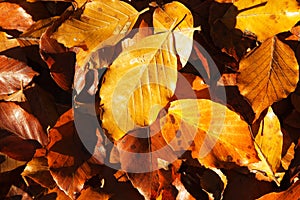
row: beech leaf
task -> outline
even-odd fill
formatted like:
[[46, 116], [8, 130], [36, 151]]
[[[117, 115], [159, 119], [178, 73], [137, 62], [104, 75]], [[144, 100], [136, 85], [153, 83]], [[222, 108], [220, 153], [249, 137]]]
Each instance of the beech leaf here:
[[15, 134], [24, 139], [28, 139], [37, 140], [40, 144], [45, 145], [49, 142], [48, 141], [46, 133], [44, 132], [42, 127], [38, 119], [18, 105], [14, 103], [10, 102], [0, 102], [0, 128], [3, 129], [7, 130], [10, 132]]
[[[295, 0], [270, 0], [266, 1], [258, 0], [245, 0], [243, 1], [236, 1], [232, 4], [237, 7], [238, 11], [239, 11], [236, 17], [236, 23], [235, 27], [240, 30], [254, 33], [257, 37], [259, 41], [263, 41], [281, 32], [287, 31], [291, 29], [299, 20], [300, 16], [300, 7], [299, 3]], [[224, 16], [223, 20], [225, 23], [230, 21], [234, 17], [231, 12], [235, 9], [230, 9]], [[264, 2], [267, 2], [264, 6]]]
[[61, 25], [53, 35], [53, 36], [58, 42], [63, 44], [67, 47], [72, 47], [76, 46], [83, 47], [89, 52], [80, 51], [77, 59], [79, 62], [79, 67], [88, 60], [88, 53], [107, 45], [114, 45], [119, 41], [131, 30], [137, 19], [140, 13], [137, 11], [130, 5], [122, 1], [116, 0], [98, 0], [96, 1], [88, 2], [84, 7], [79, 19], [74, 16], [72, 16]]
[[32, 80], [34, 76], [38, 75], [38, 73], [34, 71], [24, 63], [11, 58], [5, 57], [7, 56], [0, 55], [0, 95], [12, 94], [13, 93], [28, 85]]
[[181, 3], [174, 0], [173, 2], [166, 4], [161, 7], [156, 8], [153, 14], [153, 20], [154, 32], [158, 33], [159, 32], [171, 30], [174, 24], [178, 24], [174, 31], [175, 47], [177, 52], [180, 57], [181, 63], [184, 67], [187, 62], [191, 53], [193, 45], [193, 34], [194, 30], [192, 12]]
[[249, 53], [246, 57], [241, 60], [239, 68], [240, 73], [237, 77], [237, 84], [241, 93], [250, 103], [253, 109], [256, 114], [255, 119], [258, 119], [262, 111], [277, 101], [288, 96], [291, 92], [295, 90], [299, 77], [299, 67], [293, 50], [287, 45], [282, 42], [275, 36], [274, 37], [267, 39], [261, 46]]
[[[283, 142], [283, 135], [280, 128], [280, 124], [279, 120], [270, 106], [267, 114], [261, 123], [260, 128], [255, 138], [255, 148], [258, 153], [258, 157], [262, 160], [258, 163], [251, 163], [248, 167], [251, 171], [260, 172], [264, 172], [270, 180], [273, 180], [279, 185], [283, 174], [281, 174], [281, 179], [278, 173], [276, 173], [279, 167], [280, 167]], [[267, 178], [263, 180], [268, 180]]]
[[102, 124], [103, 122], [103, 128], [107, 129], [114, 139], [118, 140], [130, 130], [142, 126], [146, 126], [154, 122], [161, 108], [167, 104], [174, 93], [177, 79], [177, 59], [174, 47], [172, 32], [166, 32], [150, 36], [143, 39], [138, 43], [130, 47], [120, 54], [107, 71], [106, 71], [100, 91], [101, 103], [103, 111]]
[[192, 156], [198, 159], [200, 163], [207, 167], [214, 167], [227, 166], [233, 163], [240, 166], [246, 166], [250, 163], [259, 162], [247, 123], [241, 119], [239, 115], [220, 104], [204, 99], [184, 99], [171, 102], [171, 105], [165, 118], [162, 118], [161, 122], [162, 126], [162, 134], [167, 142], [175, 151], [187, 149], [191, 144]]

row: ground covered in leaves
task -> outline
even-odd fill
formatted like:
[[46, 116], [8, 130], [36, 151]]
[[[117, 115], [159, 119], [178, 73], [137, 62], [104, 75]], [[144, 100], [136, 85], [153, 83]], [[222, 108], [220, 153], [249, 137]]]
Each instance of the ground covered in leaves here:
[[295, 0], [186, 0], [171, 1], [123, 0], [63, 0], [57, 1], [31, 0], [0, 1], [0, 199], [36, 199], [40, 200], [107, 199], [207, 200], [211, 199], [220, 200], [251, 199], [270, 200], [283, 199], [298, 200], [300, 195], [300, 95], [299, 72], [300, 50], [300, 2]]

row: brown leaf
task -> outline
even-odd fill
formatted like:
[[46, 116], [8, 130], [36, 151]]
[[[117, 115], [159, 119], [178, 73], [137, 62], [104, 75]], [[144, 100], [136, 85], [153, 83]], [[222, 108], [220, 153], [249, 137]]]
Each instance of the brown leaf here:
[[9, 36], [4, 32], [0, 32], [0, 41], [1, 45], [0, 48], [0, 52], [4, 51], [11, 48], [18, 47], [19, 45], [18, 41], [15, 39], [7, 37]]
[[24, 63], [11, 58], [6, 57], [1, 55], [0, 58], [0, 95], [4, 95], [13, 93], [28, 85], [32, 80], [34, 76], [38, 75], [38, 73], [34, 71]]
[[29, 139], [36, 140], [42, 145], [46, 145], [48, 142], [47, 136], [39, 122], [38, 119], [18, 105], [14, 103], [10, 102], [0, 102], [0, 128], [3, 129], [10, 131], [10, 132], [15, 134], [24, 139]]
[[1, 17], [0, 18], [0, 26], [4, 29], [15, 29], [22, 32], [29, 28], [34, 22], [32, 19], [32, 17], [21, 7], [18, 4], [6, 2], [1, 2], [0, 5], [0, 9], [2, 13]]
[[292, 50], [289, 46], [280, 41], [276, 36], [268, 39], [259, 47], [248, 54], [245, 58], [241, 60], [239, 70], [240, 73], [237, 77], [237, 85], [242, 95], [247, 98], [256, 114], [255, 119], [258, 119], [262, 111], [277, 101], [288, 96], [291, 92], [295, 90], [299, 77], [299, 66]]
[[7, 155], [0, 153], [0, 161], [1, 159], [0, 166], [0, 173], [8, 172], [9, 171], [14, 170], [14, 169], [24, 165], [27, 163], [24, 161], [19, 161], [9, 157]]
[[21, 199], [19, 200], [32, 200], [32, 199], [29, 194], [25, 192], [25, 191], [13, 185], [12, 185], [6, 197], [10, 199], [10, 198], [12, 199], [17, 198], [21, 196]]
[[[95, 143], [97, 140], [95, 126], [95, 121], [87, 116], [79, 116], [78, 123], [82, 122], [83, 124], [75, 126], [73, 110], [71, 109], [59, 118], [55, 126], [50, 130], [49, 134], [50, 142], [47, 147], [48, 152], [47, 157], [51, 173], [58, 186], [71, 198], [75, 198], [83, 188], [85, 181], [92, 177], [95, 173], [93, 166], [88, 160], [92, 155], [86, 150], [94, 147]], [[103, 161], [105, 155], [101, 155], [101, 157], [97, 159]], [[84, 139], [81, 133], [87, 133], [91, 136], [85, 135]], [[83, 142], [85, 144], [91, 144], [92, 147], [88, 146], [84, 147]], [[94, 141], [82, 141], [81, 139], [94, 140]], [[81, 132], [83, 128], [86, 132]]]
[[52, 189], [53, 188], [57, 185], [56, 184], [51, 175], [50, 172], [47, 160], [45, 157], [35, 157], [29, 162], [28, 162], [24, 170], [21, 175], [24, 177], [28, 177], [37, 183], [44, 187]]
[[24, 140], [14, 134], [8, 132], [4, 130], [1, 130], [0, 135], [0, 152], [1, 152], [16, 160], [25, 161], [30, 161], [34, 155], [35, 151], [39, 146], [33, 142], [28, 140]]
[[299, 200], [300, 188], [300, 181], [295, 182], [290, 188], [285, 191], [279, 192], [273, 192], [269, 194], [267, 194], [257, 199], [260, 200], [281, 200], [285, 199], [292, 200]]

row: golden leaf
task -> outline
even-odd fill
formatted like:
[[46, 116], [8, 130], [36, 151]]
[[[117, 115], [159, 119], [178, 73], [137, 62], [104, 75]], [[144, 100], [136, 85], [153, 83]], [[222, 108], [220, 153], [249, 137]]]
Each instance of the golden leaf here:
[[207, 167], [215, 167], [226, 166], [226, 163], [230, 164], [234, 163], [241, 166], [246, 166], [250, 163], [257, 162], [258, 159], [247, 123], [241, 120], [240, 116], [223, 105], [210, 101], [212, 100], [199, 99], [197, 100], [189, 99], [173, 101], [167, 113], [166, 117], [161, 120], [162, 134], [169, 145], [176, 151], [187, 149], [193, 142], [195, 144], [191, 148], [193, 157], [198, 159], [200, 163]]
[[178, 23], [178, 26], [175, 28], [174, 33], [175, 43], [175, 47], [179, 56], [183, 67], [186, 64], [191, 53], [193, 44], [193, 34], [194, 30], [193, 25], [193, 18], [192, 14], [189, 9], [179, 2], [173, 0], [173, 2], [163, 5], [163, 7], [157, 7], [153, 14], [153, 22], [154, 30], [156, 33], [170, 30], [174, 25]]
[[18, 39], [9, 39], [7, 34], [4, 32], [0, 32], [0, 52], [4, 51], [11, 48], [18, 47], [19, 45], [18, 41], [16, 40]]
[[88, 2], [85, 6], [83, 12], [78, 20], [75, 15], [71, 17], [63, 23], [53, 35], [53, 36], [58, 42], [63, 44], [67, 47], [72, 47], [77, 46], [84, 47], [88, 52], [82, 51], [79, 53], [83, 55], [78, 55], [78, 60], [80, 61], [79, 66], [87, 61], [89, 52], [98, 49], [107, 45], [114, 45], [119, 41], [131, 30], [135, 23], [140, 13], [135, 10], [132, 6], [122, 1], [114, 0], [98, 0], [96, 1]]
[[248, 167], [251, 171], [262, 172], [266, 174], [269, 179], [263, 179], [266, 180], [273, 180], [279, 185], [280, 181], [279, 174], [276, 173], [279, 167], [280, 167], [283, 142], [283, 135], [280, 128], [280, 124], [279, 120], [273, 111], [271, 107], [269, 107], [268, 113], [260, 124], [260, 128], [255, 138], [255, 148], [261, 161], [257, 163], [251, 163]]
[[103, 126], [112, 136], [116, 140], [120, 139], [125, 133], [137, 127], [149, 125], [155, 120], [160, 109], [166, 105], [174, 94], [177, 78], [177, 58], [175, 53], [173, 40], [171, 31], [159, 34], [150, 36], [143, 39], [138, 43], [130, 47], [121, 53], [106, 72], [100, 92], [101, 103], [104, 112], [102, 118]]
[[19, 161], [9, 157], [7, 155], [0, 153], [1, 162], [0, 165], [0, 173], [8, 172], [17, 168], [26, 164], [26, 161]]
[[[291, 29], [297, 22], [300, 18], [300, 7], [299, 3], [295, 0], [271, 0], [267, 1], [259, 0], [246, 0], [242, 1], [237, 1], [232, 4], [237, 7], [239, 11], [238, 15], [236, 17], [236, 28], [243, 31], [249, 31], [256, 34], [259, 41], [263, 41], [281, 32], [287, 31]], [[231, 18], [228, 14], [224, 16], [225, 21]], [[263, 2], [268, 2], [264, 6]]]
[[240, 73], [237, 77], [237, 84], [241, 93], [250, 103], [256, 115], [255, 119], [258, 119], [262, 111], [277, 101], [288, 96], [296, 87], [298, 81], [299, 71], [299, 67], [293, 51], [290, 47], [282, 42], [275, 36], [266, 40], [262, 45], [253, 51], [241, 60], [239, 68]]

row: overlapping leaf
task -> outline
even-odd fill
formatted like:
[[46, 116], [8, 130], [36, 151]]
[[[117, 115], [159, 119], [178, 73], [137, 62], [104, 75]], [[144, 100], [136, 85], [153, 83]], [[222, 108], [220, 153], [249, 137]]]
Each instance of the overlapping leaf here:
[[261, 160], [260, 162], [251, 164], [248, 166], [250, 170], [257, 172], [262, 172], [266, 174], [270, 180], [274, 180], [279, 186], [279, 183], [282, 178], [283, 174], [276, 173], [280, 166], [282, 149], [283, 143], [283, 135], [280, 129], [280, 123], [277, 117], [273, 112], [270, 107], [266, 116], [263, 120], [260, 125], [260, 129], [255, 138], [255, 147], [258, 153], [258, 155]]
[[162, 132], [163, 136], [171, 147], [175, 150], [182, 150], [187, 148], [194, 143], [193, 149], [193, 157], [199, 159], [200, 163], [207, 167], [215, 167], [226, 166], [226, 164], [234, 163], [240, 166], [246, 166], [250, 163], [259, 162], [247, 123], [242, 120], [239, 115], [220, 104], [207, 100], [202, 99], [196, 100], [186, 99], [188, 100], [179, 100], [172, 102], [167, 115], [162, 121]]
[[0, 18], [0, 27], [2, 27], [4, 29], [15, 29], [22, 32], [29, 28], [34, 22], [32, 19], [32, 17], [20, 6], [18, 4], [6, 2], [1, 2], [0, 5], [0, 9], [2, 13], [2, 14]]
[[255, 119], [258, 119], [262, 111], [277, 101], [288, 96], [291, 92], [295, 90], [299, 77], [299, 67], [293, 51], [290, 47], [282, 42], [275, 36], [268, 39], [259, 47], [248, 54], [245, 58], [241, 60], [239, 68], [240, 73], [237, 77], [237, 85], [242, 95], [247, 98], [256, 114]]
[[193, 17], [191, 11], [187, 8], [181, 3], [174, 0], [173, 2], [166, 4], [161, 7], [156, 8], [153, 14], [153, 22], [154, 30], [157, 34], [157, 32], [167, 31], [173, 28], [177, 23], [177, 25], [174, 31], [175, 47], [177, 52], [180, 57], [181, 63], [184, 67], [187, 62], [191, 53], [193, 45], [193, 31], [194, 33]]
[[257, 35], [259, 41], [263, 41], [281, 32], [287, 31], [291, 29], [298, 21], [300, 17], [300, 7], [299, 3], [295, 0], [288, 1], [286, 0], [271, 0], [267, 1], [257, 0], [254, 1], [250, 0], [244, 1], [236, 1], [232, 4], [237, 8], [231, 7], [224, 16], [223, 22], [231, 24], [233, 19], [236, 15], [236, 23], [235, 27], [243, 31], [248, 31], [253, 33]]
[[[84, 6], [82, 15], [81, 13], [79, 20], [75, 15], [71, 17], [67, 20], [59, 27], [57, 32], [54, 33], [53, 37], [59, 42], [63, 44], [67, 47], [71, 47], [78, 46], [82, 47], [90, 52], [98, 48], [108, 45], [114, 45], [119, 41], [130, 31], [138, 17], [140, 13], [136, 11], [133, 7], [123, 1], [113, 0], [106, 1], [102, 0], [89, 2]], [[85, 63], [87, 54], [82, 51], [79, 55], [77, 60], [80, 61], [79, 65]]]
[[3, 129], [10, 131], [10, 132], [15, 134], [22, 138], [27, 139], [37, 140], [40, 144], [45, 145], [49, 142], [48, 141], [47, 136], [42, 127], [40, 123], [36, 117], [29, 113], [20, 106], [14, 103], [10, 102], [0, 102], [0, 128]]
[[136, 127], [149, 125], [154, 122], [160, 109], [166, 105], [174, 93], [177, 79], [177, 60], [171, 31], [159, 34], [150, 36], [145, 38], [135, 45], [134, 45], [122, 52], [106, 72], [100, 92], [101, 102], [103, 110], [103, 126], [112, 136], [116, 140], [120, 139], [124, 134]]
[[5, 56], [0, 56], [0, 95], [4, 95], [11, 94], [19, 90], [23, 87], [27, 86], [38, 73], [34, 71], [24, 63], [11, 58], [9, 58]]

